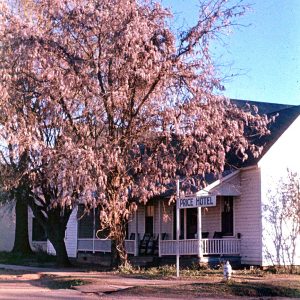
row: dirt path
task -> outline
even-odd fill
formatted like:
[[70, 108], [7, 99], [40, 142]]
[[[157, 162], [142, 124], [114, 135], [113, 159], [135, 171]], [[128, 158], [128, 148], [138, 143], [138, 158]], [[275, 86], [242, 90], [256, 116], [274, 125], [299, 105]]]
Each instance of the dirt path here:
[[[0, 299], [101, 299], [110, 300], [119, 299], [155, 299], [160, 298], [163, 300], [176, 299], [283, 299], [300, 298], [300, 275], [278, 275], [270, 274], [263, 276], [239, 273], [234, 275], [233, 281], [227, 283], [223, 282], [221, 275], [212, 274], [191, 279], [189, 278], [179, 279], [172, 277], [165, 279], [149, 279], [136, 276], [122, 276], [118, 274], [101, 272], [85, 272], [77, 270], [62, 270], [35, 268], [29, 268], [10, 266], [4, 266], [14, 270], [5, 270], [1, 269], [4, 265], [0, 265]], [[87, 285], [75, 286], [70, 290], [62, 289], [53, 289], [59, 283], [78, 281], [76, 280], [89, 282]]]

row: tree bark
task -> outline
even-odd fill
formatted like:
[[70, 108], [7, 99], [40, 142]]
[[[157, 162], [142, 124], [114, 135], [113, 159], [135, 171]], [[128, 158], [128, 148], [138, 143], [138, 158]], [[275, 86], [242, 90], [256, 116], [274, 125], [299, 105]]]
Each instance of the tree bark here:
[[15, 211], [16, 220], [14, 245], [12, 251], [14, 253], [16, 253], [24, 255], [29, 255], [33, 253], [30, 244], [28, 234], [28, 206], [26, 200], [26, 195], [24, 195], [24, 191], [20, 190], [23, 189], [19, 187], [14, 194], [16, 200]]
[[56, 258], [57, 266], [60, 267], [70, 267], [71, 263], [68, 256], [64, 239], [66, 227], [64, 226], [59, 222], [55, 224], [52, 223], [52, 226], [48, 226], [48, 231], [47, 229], [48, 237], [49, 241], [51, 242], [56, 252]]
[[119, 253], [117, 249], [117, 241], [113, 239], [112, 241], [111, 239], [111, 262], [110, 264], [112, 268], [117, 268], [121, 265], [121, 261]]
[[113, 268], [117, 268], [121, 266], [127, 266], [128, 262], [128, 257], [125, 246], [125, 238], [126, 234], [125, 229], [125, 224], [124, 224], [117, 226], [118, 228], [114, 232], [114, 237], [112, 238], [111, 249], [111, 267]]
[[44, 228], [48, 239], [52, 244], [56, 252], [57, 265], [60, 267], [67, 267], [72, 266], [68, 257], [64, 239], [65, 237], [65, 233], [68, 221], [72, 212], [72, 209], [66, 208], [63, 209], [60, 207], [49, 209], [42, 208], [36, 204], [32, 197], [29, 201], [29, 205], [38, 221]]

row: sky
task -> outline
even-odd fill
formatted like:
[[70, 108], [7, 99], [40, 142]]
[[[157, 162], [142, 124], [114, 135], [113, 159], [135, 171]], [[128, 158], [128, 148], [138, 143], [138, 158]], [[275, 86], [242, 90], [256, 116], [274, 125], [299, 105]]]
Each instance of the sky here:
[[[239, 19], [239, 23], [246, 25], [234, 29], [230, 35], [223, 37], [223, 43], [215, 42], [212, 49], [217, 65], [222, 66], [221, 70], [226, 78], [224, 85], [226, 89], [225, 95], [231, 98], [268, 102], [300, 105], [300, 0], [259, 0], [255, 2], [244, 2], [251, 5], [251, 11]], [[173, 9], [175, 26], [179, 27], [186, 23], [192, 25], [197, 19], [198, 12], [197, 8], [198, 0], [162, 0], [163, 5]]]

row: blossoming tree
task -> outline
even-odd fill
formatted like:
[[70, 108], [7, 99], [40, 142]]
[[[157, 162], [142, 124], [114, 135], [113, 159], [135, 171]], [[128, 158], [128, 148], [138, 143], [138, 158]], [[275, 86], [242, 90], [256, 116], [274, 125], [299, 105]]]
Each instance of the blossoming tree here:
[[[72, 209], [81, 202], [88, 209], [99, 204], [102, 227], [108, 227], [113, 244], [115, 262], [125, 264], [128, 258], [124, 247], [125, 224], [138, 202], [143, 202], [165, 191], [177, 176], [184, 176], [200, 187], [201, 180], [195, 181], [195, 174], [200, 178], [207, 173], [220, 174], [224, 169], [227, 151], [234, 151], [243, 159], [247, 158], [246, 151], [258, 156], [261, 149], [252, 144], [248, 136], [268, 134], [267, 125], [269, 121], [252, 110], [240, 110], [219, 94], [222, 88], [213, 65], [209, 50], [210, 41], [221, 32], [231, 27], [234, 19], [244, 13], [245, 7], [239, 3], [230, 7], [226, 0], [200, 2], [199, 17], [195, 25], [176, 35], [171, 25], [171, 12], [160, 5], [151, 1], [121, 0], [81, 1], [42, 0], [34, 2], [34, 16], [21, 18], [10, 12], [5, 6], [1, 6], [0, 35], [1, 44], [0, 61], [0, 108], [2, 117], [0, 133], [3, 145], [12, 145], [10, 153], [16, 161], [24, 151], [28, 154], [28, 167], [21, 177], [30, 183], [32, 200], [29, 204], [34, 212], [44, 223], [48, 231], [48, 236], [58, 255], [66, 256], [63, 241], [63, 232]], [[59, 237], [55, 236], [52, 229], [59, 224], [63, 226]], [[10, 152], [4, 151], [3, 158]]]

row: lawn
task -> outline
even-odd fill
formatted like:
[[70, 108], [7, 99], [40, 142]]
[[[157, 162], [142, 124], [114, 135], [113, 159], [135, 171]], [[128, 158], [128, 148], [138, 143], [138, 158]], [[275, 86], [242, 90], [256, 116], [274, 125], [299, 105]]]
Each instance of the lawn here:
[[[95, 271], [95, 267], [91, 268], [82, 266], [81, 270], [77, 269], [76, 273], [72, 270], [62, 273], [53, 274], [45, 272], [32, 272], [12, 271], [0, 269], [0, 285], [2, 280], [28, 280], [29, 283], [50, 289], [65, 289], [74, 288], [77, 286], [85, 285], [87, 290], [90, 283], [105, 295], [107, 286], [117, 286], [122, 285], [129, 288], [118, 289], [108, 293], [113, 294], [117, 297], [128, 296], [144, 296], [160, 298], [189, 299], [203, 297], [221, 298], [254, 297], [287, 297], [300, 298], [300, 273], [290, 274], [275, 269], [264, 271], [258, 268], [251, 270], [247, 269], [235, 270], [232, 279], [228, 281], [224, 281], [222, 273], [222, 268], [217, 269], [187, 268], [180, 270], [180, 279], [176, 279], [176, 270], [175, 266], [165, 266], [143, 269], [130, 267], [116, 271], [100, 272], [102, 271]], [[49, 256], [44, 254], [39, 256], [31, 257], [24, 257], [13, 254], [1, 252], [0, 255], [0, 263], [27, 265], [35, 266], [40, 265], [46, 266], [55, 262], [55, 257]], [[279, 272], [275, 275], [274, 271]]]
[[54, 256], [41, 251], [37, 251], [39, 252], [36, 252], [31, 255], [27, 255], [25, 256], [21, 254], [8, 252], [0, 252], [0, 264], [7, 264], [22, 265], [40, 267], [44, 267], [55, 266], [56, 261], [56, 257]]

